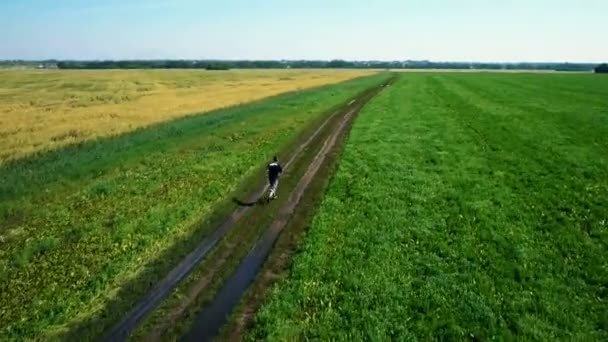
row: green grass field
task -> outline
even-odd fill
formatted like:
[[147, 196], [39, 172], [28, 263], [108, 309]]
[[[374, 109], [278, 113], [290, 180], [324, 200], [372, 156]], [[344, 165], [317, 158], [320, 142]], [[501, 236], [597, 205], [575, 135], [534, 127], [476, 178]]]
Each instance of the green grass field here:
[[247, 105], [180, 119], [119, 136], [72, 145], [62, 149], [6, 163], [0, 169], [0, 323], [0, 340], [49, 339], [60, 337], [74, 328], [88, 327], [79, 333], [93, 338], [122, 316], [141, 295], [166, 274], [207, 232], [205, 221], [215, 208], [228, 201], [231, 193], [262, 168], [272, 155], [285, 149], [301, 131], [321, 118], [323, 114], [364, 90], [386, 79], [387, 75], [378, 75], [320, 88], [287, 94]]
[[530, 74], [401, 74], [399, 81], [375, 98], [360, 114], [352, 130], [339, 166], [287, 276], [276, 285], [257, 317], [250, 338], [280, 340], [309, 339], [364, 340], [608, 340], [608, 78], [595, 75]]

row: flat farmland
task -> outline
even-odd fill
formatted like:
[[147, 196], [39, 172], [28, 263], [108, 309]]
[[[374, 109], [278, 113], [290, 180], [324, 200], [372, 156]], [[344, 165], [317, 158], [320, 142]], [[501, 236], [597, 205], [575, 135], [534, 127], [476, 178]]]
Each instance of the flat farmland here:
[[[230, 200], [233, 194], [241, 195], [263, 179], [264, 166], [273, 155], [283, 156], [305, 131], [313, 129], [330, 114], [359, 94], [387, 80], [387, 75], [379, 74], [276, 96], [247, 104], [188, 116], [154, 124], [134, 131], [68, 145], [9, 161], [0, 166], [0, 320], [0, 340], [98, 339], [202, 240], [209, 235], [214, 215], [232, 211], [237, 206]], [[88, 121], [84, 120], [74, 125], [88, 126]]]
[[296, 70], [252, 70], [220, 71], [182, 70], [108, 70], [100, 71], [0, 70], [0, 163], [36, 152], [43, 151], [95, 138], [127, 132], [142, 127], [195, 113], [199, 113], [236, 105], [283, 93], [311, 88], [372, 74], [372, 71]]
[[288, 271], [271, 290], [254, 323], [249, 339], [292, 340], [597, 340], [608, 340], [608, 78], [596, 75], [460, 73], [401, 73], [399, 80], [370, 102], [355, 121], [338, 167]]
[[[345, 81], [280, 94], [242, 104], [187, 111], [123, 130], [70, 138], [58, 144], [12, 153], [0, 165], [0, 340], [173, 340], [177, 339], [264, 340], [607, 340], [608, 328], [608, 78], [592, 74], [530, 73], [376, 73], [364, 71]], [[133, 71], [135, 75], [154, 74], [156, 89], [140, 99], [127, 99], [124, 105], [146, 99], [150, 114], [172, 99], [178, 107], [180, 91], [194, 103], [198, 97], [175, 85], [217, 76], [215, 88], [225, 87], [230, 75], [286, 82], [288, 76], [317, 71], [253, 71], [223, 72], [177, 71], [171, 91], [158, 80], [175, 71]], [[266, 162], [276, 154], [285, 166], [277, 201], [263, 202]], [[89, 72], [96, 85], [113, 73], [129, 76], [131, 71], [68, 72], [67, 76]], [[96, 126], [94, 118], [72, 123], [76, 127]], [[67, 106], [68, 100], [59, 97], [56, 105]], [[124, 103], [98, 104], [108, 109]], [[37, 87], [24, 81], [22, 89]], [[107, 85], [121, 84], [115, 77]]]

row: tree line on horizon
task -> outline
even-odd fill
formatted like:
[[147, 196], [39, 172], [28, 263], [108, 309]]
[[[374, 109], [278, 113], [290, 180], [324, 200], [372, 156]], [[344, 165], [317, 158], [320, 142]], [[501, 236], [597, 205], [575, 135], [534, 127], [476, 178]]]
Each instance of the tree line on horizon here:
[[496, 69], [517, 70], [515, 69], [574, 71], [592, 71], [596, 65], [592, 64], [562, 63], [476, 63], [454, 62], [408, 61], [354, 61], [336, 60], [326, 61], [304, 60], [295, 61], [251, 60], [230, 61], [180, 60], [165, 60], [153, 61], [143, 60], [141, 61], [62, 61], [57, 63], [58, 68], [63, 69], [144, 69], [148, 68], [171, 69], [199, 69], [216, 70], [239, 69], [250, 69], [325, 68], [365, 69], [369, 68], [376, 69], [491, 69]]
[[0, 61], [0, 67], [13, 66], [56, 67], [60, 69], [196, 69], [217, 70], [240, 69], [284, 69], [293, 68], [297, 69], [310, 68], [391, 69], [467, 69], [490, 70], [545, 70], [568, 71], [586, 71], [607, 72], [602, 70], [608, 68], [606, 64], [599, 65], [588, 63], [532, 63], [528, 62], [516, 63], [449, 62], [417, 61], [357, 61], [335, 60], [326, 61], [318, 60], [237, 60], [233, 61], [221, 60], [119, 60], [85, 61], [68, 60], [22, 61]]
[[608, 73], [608, 64], [604, 63], [599, 65], [594, 69], [595, 73]]

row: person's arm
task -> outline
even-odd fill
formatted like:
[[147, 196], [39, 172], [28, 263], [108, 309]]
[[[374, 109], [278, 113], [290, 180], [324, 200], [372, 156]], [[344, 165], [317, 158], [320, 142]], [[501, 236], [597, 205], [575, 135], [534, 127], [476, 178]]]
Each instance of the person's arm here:
[[279, 174], [281, 174], [283, 171], [282, 167], [279, 163], [278, 166], [279, 170]]

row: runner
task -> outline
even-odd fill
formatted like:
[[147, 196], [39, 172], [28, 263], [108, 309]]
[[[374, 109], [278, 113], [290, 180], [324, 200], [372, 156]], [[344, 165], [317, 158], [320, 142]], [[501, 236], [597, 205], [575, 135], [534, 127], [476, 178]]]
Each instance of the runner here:
[[282, 172], [282, 167], [278, 162], [278, 158], [275, 156], [272, 161], [267, 167], [268, 172], [269, 188], [269, 193], [268, 200], [275, 199], [276, 197], [276, 193], [278, 185], [278, 180], [279, 176]]

